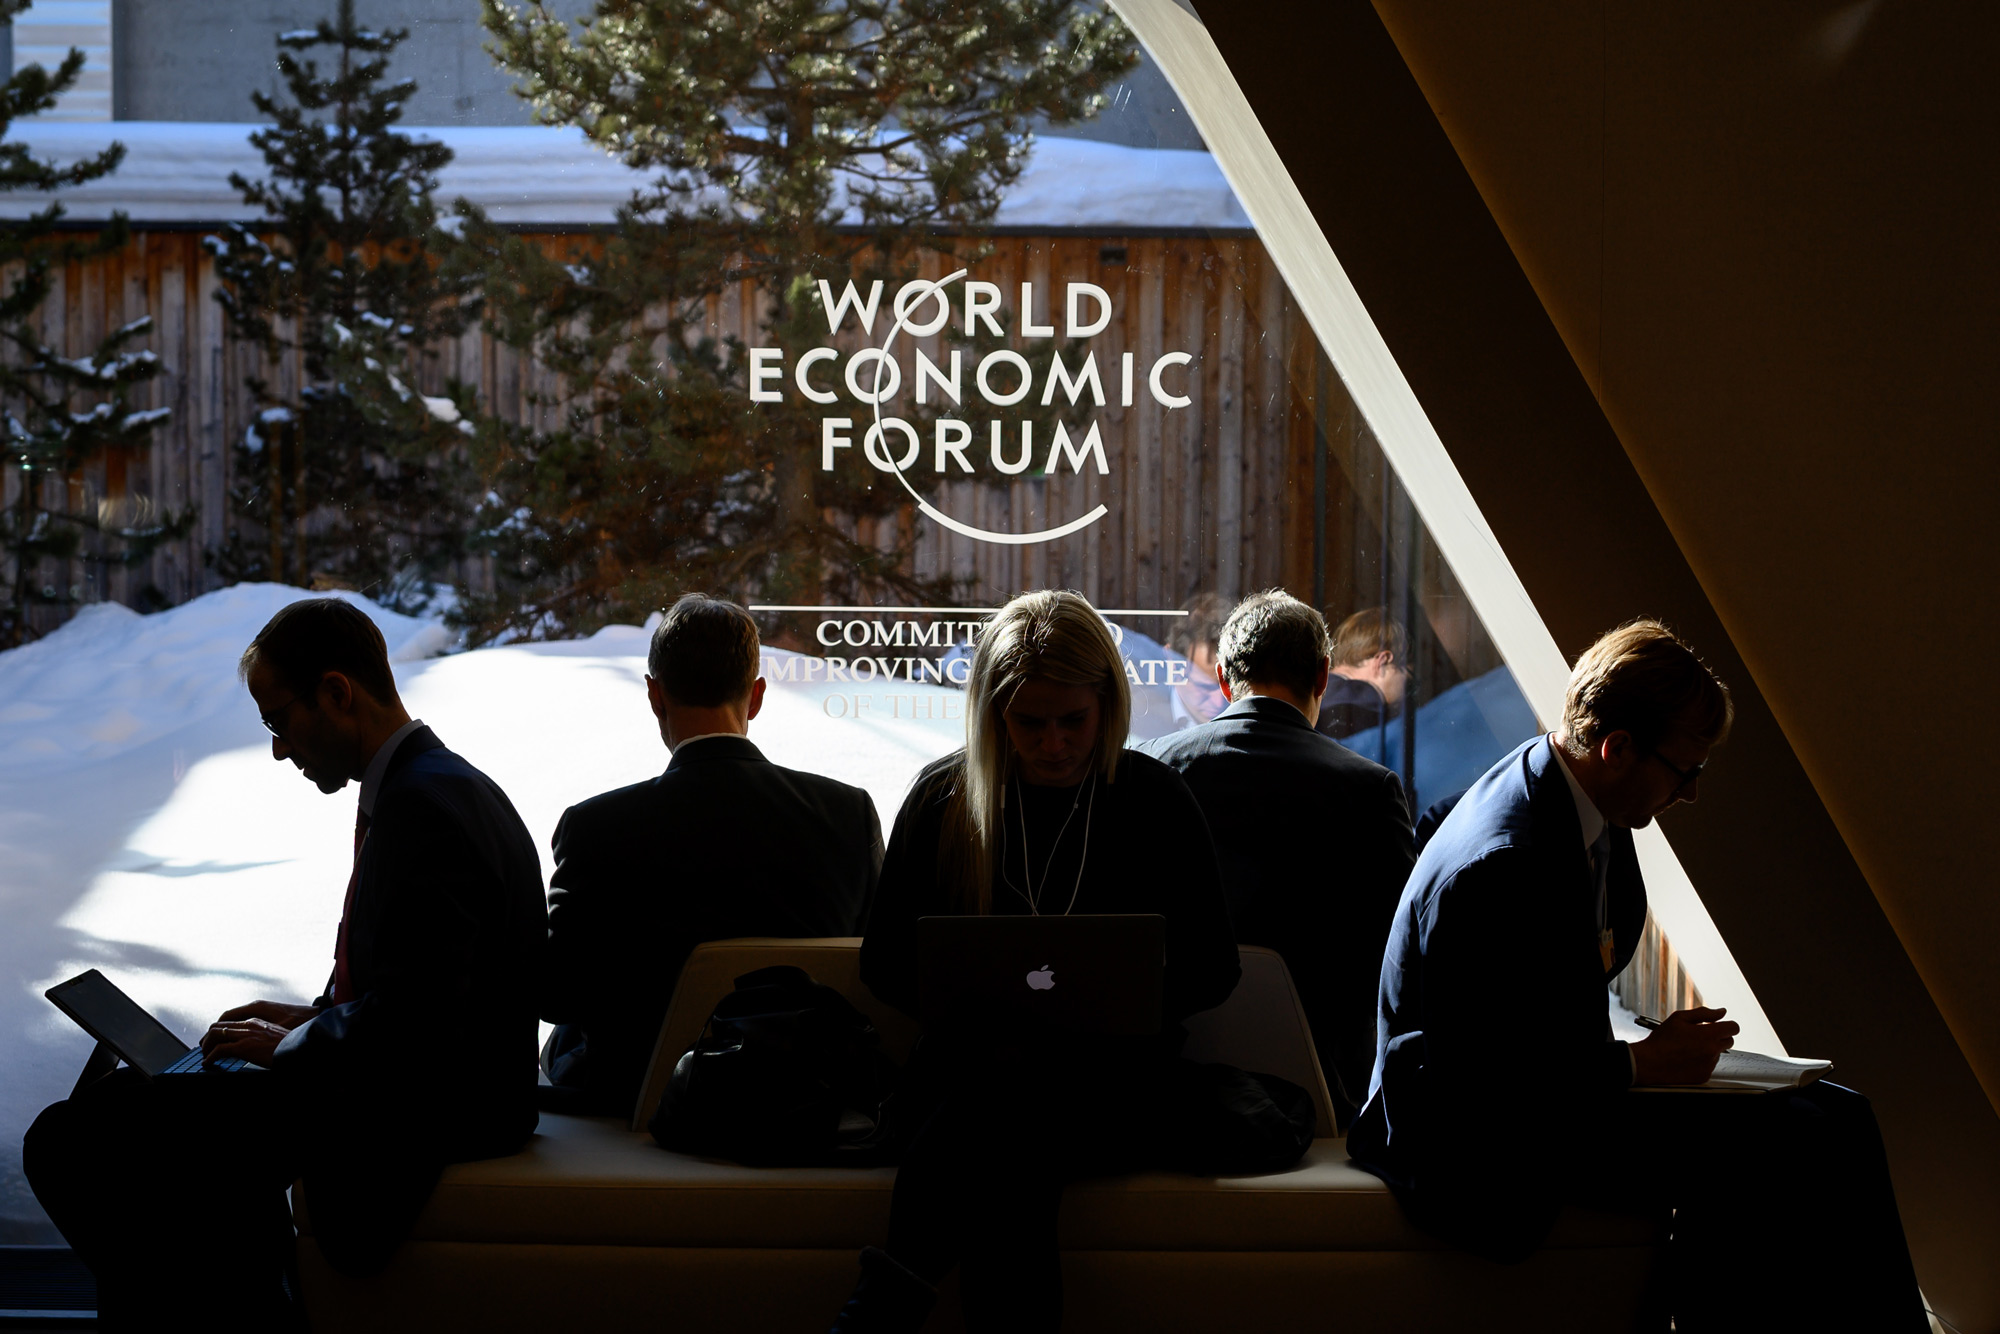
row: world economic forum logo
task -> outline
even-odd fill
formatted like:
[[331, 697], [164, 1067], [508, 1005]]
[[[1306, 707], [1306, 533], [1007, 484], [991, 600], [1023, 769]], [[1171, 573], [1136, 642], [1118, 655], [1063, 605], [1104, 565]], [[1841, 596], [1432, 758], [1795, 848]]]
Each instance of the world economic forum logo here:
[[[1006, 336], [998, 315], [1004, 296], [999, 284], [968, 280], [962, 268], [938, 280], [918, 279], [901, 286], [892, 302], [892, 317], [880, 344], [860, 348], [840, 366], [841, 351], [831, 345], [808, 349], [789, 368], [790, 387], [807, 401], [831, 405], [841, 400], [827, 382], [838, 373], [852, 397], [872, 409], [858, 445], [866, 464], [895, 477], [921, 513], [952, 532], [983, 542], [1022, 545], [1053, 541], [1092, 526], [1109, 512], [1102, 503], [1063, 525], [1030, 532], [997, 532], [964, 521], [942, 511], [913, 486], [907, 474], [926, 465], [943, 477], [978, 475], [974, 424], [955, 414], [978, 403], [1003, 411], [1023, 403], [1036, 389], [1034, 368], [1024, 354], [1006, 346], [987, 352], [969, 370], [963, 349], [952, 349], [940, 364], [915, 345], [915, 339], [935, 336], [959, 313], [968, 339], [983, 328], [997, 339]], [[1188, 351], [1164, 352], [1141, 370], [1134, 352], [1123, 352], [1114, 367], [1100, 367], [1093, 349], [1071, 366], [1057, 348], [1041, 378], [1039, 407], [1054, 407], [1059, 393], [1071, 407], [1103, 408], [1114, 392], [1121, 406], [1134, 406], [1141, 386], [1165, 410], [1188, 407], [1192, 397], [1173, 392], [1166, 379], [1194, 360]], [[1001, 477], [1022, 474], [1041, 456], [1043, 475], [1055, 476], [1065, 463], [1074, 475], [1111, 472], [1095, 414], [1085, 427], [1056, 421], [1044, 442], [1035, 440], [1034, 421], [986, 419], [985, 463]], [[1114, 314], [1111, 295], [1095, 283], [1065, 283], [1063, 334], [1072, 341], [1093, 337], [1109, 326]], [[850, 312], [863, 333], [873, 336], [885, 283], [875, 280], [864, 297], [850, 281], [839, 295], [822, 279], [818, 289], [831, 334], [838, 335]], [[750, 398], [756, 402], [782, 402], [786, 399], [784, 348], [749, 349]], [[902, 391], [905, 379], [898, 341], [904, 334], [912, 359], [912, 392], [917, 404], [951, 405], [933, 420], [928, 443], [916, 425], [882, 409]], [[856, 422], [850, 417], [821, 418], [821, 468], [826, 472], [851, 464]], [[1052, 339], [1058, 333], [1053, 307], [1046, 323], [1036, 323], [1035, 283], [1023, 282], [1021, 290], [1021, 334]]]

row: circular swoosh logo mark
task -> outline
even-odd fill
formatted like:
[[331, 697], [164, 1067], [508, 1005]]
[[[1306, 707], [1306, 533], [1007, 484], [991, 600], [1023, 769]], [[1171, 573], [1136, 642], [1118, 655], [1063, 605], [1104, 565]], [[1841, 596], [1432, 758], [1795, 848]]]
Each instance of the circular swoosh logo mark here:
[[1026, 533], [1000, 533], [964, 523], [936, 508], [914, 488], [903, 473], [920, 452], [912, 447], [900, 461], [888, 455], [888, 436], [881, 413], [885, 369], [890, 363], [889, 352], [899, 334], [905, 332], [912, 312], [927, 300], [935, 299], [943, 307], [949, 307], [945, 286], [966, 276], [967, 270], [962, 268], [936, 281], [920, 279], [905, 285], [894, 300], [894, 318], [876, 356], [875, 377], [872, 393], [875, 423], [870, 433], [871, 443], [879, 442], [889, 468], [923, 514], [950, 530], [979, 541], [1011, 545], [1031, 545], [1056, 540], [1087, 528], [1109, 513], [1107, 507], [1100, 503], [1083, 516], [1057, 527]]

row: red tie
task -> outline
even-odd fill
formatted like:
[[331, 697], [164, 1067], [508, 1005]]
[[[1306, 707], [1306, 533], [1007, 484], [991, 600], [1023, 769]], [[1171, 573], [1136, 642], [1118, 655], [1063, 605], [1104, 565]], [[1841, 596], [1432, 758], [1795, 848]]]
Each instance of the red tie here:
[[337, 936], [332, 1001], [336, 1004], [345, 1003], [355, 999], [350, 967], [348, 941], [348, 921], [353, 911], [359, 876], [359, 859], [369, 823], [368, 814], [357, 810], [354, 844], [354, 862], [346, 892]]

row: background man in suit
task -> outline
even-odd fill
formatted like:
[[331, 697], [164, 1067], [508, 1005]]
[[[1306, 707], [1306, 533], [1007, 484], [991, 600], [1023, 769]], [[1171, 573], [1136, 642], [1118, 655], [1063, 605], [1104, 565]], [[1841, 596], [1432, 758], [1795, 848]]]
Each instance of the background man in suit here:
[[1391, 918], [1414, 857], [1405, 792], [1397, 776], [1312, 730], [1330, 670], [1326, 624], [1317, 611], [1277, 589], [1252, 596], [1234, 609], [1219, 637], [1219, 676], [1231, 705], [1210, 723], [1148, 741], [1137, 747], [1178, 769], [1203, 809], [1216, 845], [1238, 941], [1278, 949], [1295, 979], [1343, 1127], [1359, 1106], [1374, 1059], [1374, 992]]
[[1539, 1247], [1563, 1201], [1674, 1216], [1668, 1283], [1653, 1329], [1672, 1311], [1683, 1330], [1794, 1328], [1917, 1332], [1926, 1328], [1874, 1118], [1860, 1095], [1826, 1082], [1764, 1095], [1673, 1094], [1654, 1087], [1704, 1083], [1738, 1030], [1717, 1008], [1677, 1012], [1640, 1043], [1612, 1040], [1606, 985], [1630, 960], [1646, 917], [1646, 895], [1630, 834], [1680, 801], [1693, 801], [1711, 749], [1726, 736], [1733, 712], [1727, 692], [1688, 647], [1657, 622], [1638, 620], [1604, 636], [1581, 657], [1569, 682], [1561, 730], [1517, 747], [1468, 790], [1425, 847], [1401, 899], [1380, 975], [1378, 1051], [1369, 1100], [1347, 1142], [1355, 1160], [1390, 1183], [1415, 1222], [1464, 1247], [1502, 1259], [1519, 1259]]
[[566, 811], [555, 834], [550, 921], [551, 978], [543, 1016], [558, 1026], [544, 1054], [552, 1082], [565, 1091], [552, 1105], [630, 1116], [681, 967], [695, 944], [744, 936], [807, 937], [857, 935], [874, 886], [883, 848], [877, 813], [867, 792], [825, 777], [773, 765], [746, 736], [764, 700], [759, 635], [748, 613], [733, 603], [689, 593], [666, 612], [652, 639], [646, 689], [671, 760], [661, 777], [592, 798]]
[[23, 1146], [27, 1173], [46, 1210], [99, 1279], [101, 1318], [108, 1324], [154, 1328], [199, 1284], [207, 1328], [281, 1329], [294, 1319], [283, 1284], [293, 1242], [284, 1189], [303, 1174], [320, 1244], [332, 1264], [357, 1273], [380, 1266], [399, 1244], [446, 1162], [514, 1152], [537, 1126], [535, 1050], [546, 916], [534, 842], [503, 792], [402, 708], [379, 630], [357, 607], [326, 597], [284, 607], [246, 648], [240, 667], [280, 761], [290, 760], [326, 794], [360, 782], [355, 858], [326, 992], [309, 1006], [263, 1000], [226, 1012], [201, 1040], [209, 1059], [245, 1058], [269, 1070], [156, 1077], [122, 1069], [43, 1111]]
[[1341, 621], [1332, 639], [1332, 672], [1316, 725], [1320, 733], [1339, 739], [1379, 727], [1387, 720], [1398, 716], [1411, 681], [1406, 634], [1402, 626], [1390, 620], [1384, 608], [1359, 610]]

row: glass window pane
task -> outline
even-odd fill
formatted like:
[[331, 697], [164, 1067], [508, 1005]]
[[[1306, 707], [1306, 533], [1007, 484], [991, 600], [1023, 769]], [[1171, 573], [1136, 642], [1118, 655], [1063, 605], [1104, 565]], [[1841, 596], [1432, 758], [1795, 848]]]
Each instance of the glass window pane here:
[[[175, 413], [152, 440], [95, 460], [40, 492], [10, 471], [1, 498], [11, 512], [35, 497], [128, 524], [168, 511], [190, 526], [124, 564], [106, 547], [8, 557], [7, 580], [42, 596], [0, 665], [0, 934], [19, 985], [0, 1006], [0, 1241], [54, 1240], [19, 1174], [19, 1136], [40, 1106], [66, 1093], [90, 1044], [37, 994], [85, 967], [100, 967], [190, 1039], [219, 1011], [254, 996], [307, 1000], [324, 984], [351, 854], [351, 792], [330, 802], [280, 767], [235, 676], [236, 656], [269, 614], [308, 587], [370, 596], [411, 711], [505, 787], [543, 847], [567, 805], [658, 772], [666, 761], [642, 688], [650, 614], [691, 588], [739, 598], [757, 613], [770, 695], [749, 734], [772, 760], [867, 787], [888, 823], [921, 766], [963, 744], [964, 674], [985, 616], [1021, 591], [1074, 588], [1105, 612], [1127, 658], [1135, 740], [1201, 724], [1220, 710], [1214, 635], [1244, 594], [1283, 587], [1347, 630], [1322, 730], [1402, 774], [1419, 815], [1537, 730], [1533, 713], [1168, 81], [1107, 12], [1075, 5], [976, 71], [990, 104], [1040, 61], [1034, 113], [954, 121], [951, 99], [903, 90], [894, 115], [842, 117], [832, 83], [889, 79], [866, 23], [838, 29], [839, 65], [684, 71], [702, 104], [612, 143], [629, 169], [499, 97], [523, 71], [496, 70], [472, 24], [424, 28], [417, 137], [451, 147], [436, 203], [463, 194], [487, 213], [452, 258], [485, 285], [487, 321], [409, 343], [396, 385], [448, 429], [431, 492], [397, 490], [419, 469], [364, 450], [346, 458], [292, 415], [339, 377], [295, 352], [263, 360], [224, 326], [216, 254], [188, 220], [252, 219], [226, 177], [264, 169], [216, 89], [270, 90], [270, 30], [217, 31], [221, 4], [172, 33], [135, 6], [146, 40], [114, 51], [128, 162], [75, 197], [79, 220], [131, 213], [131, 241], [59, 271], [41, 326], [68, 354], [144, 315], [164, 376], [131, 403]], [[819, 83], [813, 132], [787, 120], [771, 78]], [[770, 147], [812, 142], [847, 165], [829, 171]], [[370, 267], [395, 250], [370, 235], [352, 249]], [[549, 114], [584, 120], [587, 100], [552, 98]], [[65, 126], [78, 153], [111, 134]], [[794, 209], [796, 226], [763, 227], [772, 210]], [[656, 191], [663, 170], [695, 189]]]

